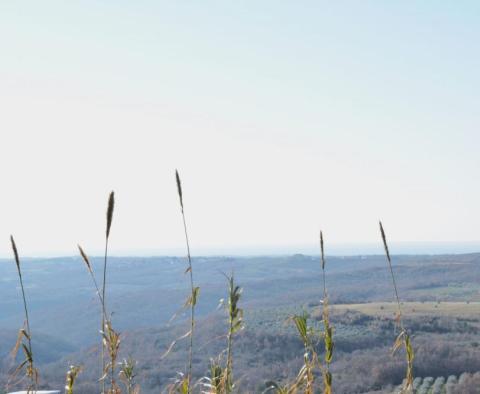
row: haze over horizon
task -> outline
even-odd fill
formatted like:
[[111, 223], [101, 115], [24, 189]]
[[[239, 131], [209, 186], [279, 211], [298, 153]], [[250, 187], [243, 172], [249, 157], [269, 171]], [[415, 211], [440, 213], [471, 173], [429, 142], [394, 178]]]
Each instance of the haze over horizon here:
[[0, 38], [2, 45], [0, 68], [0, 161], [3, 189], [0, 207], [0, 257], [10, 257], [9, 235], [14, 234], [22, 256], [74, 254], [77, 242], [92, 253], [102, 250], [108, 192], [115, 190], [116, 204], [111, 237], [111, 254], [120, 255], [126, 251], [183, 250], [183, 232], [174, 177], [176, 167], [182, 178], [193, 252], [204, 250], [239, 250], [258, 247], [288, 248], [307, 244], [315, 251], [320, 227], [331, 246], [343, 244], [379, 244], [378, 219], [383, 221], [390, 243], [479, 244], [480, 186], [478, 180], [480, 135], [478, 117], [480, 13], [479, 2], [444, 3], [306, 2], [299, 4], [269, 0], [264, 2], [225, 3], [115, 2], [0, 2]]

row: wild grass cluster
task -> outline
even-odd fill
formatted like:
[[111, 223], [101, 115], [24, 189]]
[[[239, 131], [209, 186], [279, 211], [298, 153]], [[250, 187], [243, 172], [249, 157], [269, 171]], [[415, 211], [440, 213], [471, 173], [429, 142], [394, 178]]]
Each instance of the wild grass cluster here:
[[[224, 335], [225, 350], [209, 361], [208, 376], [195, 377], [191, 369], [195, 352], [196, 307], [200, 294], [200, 289], [195, 283], [183, 192], [180, 176], [176, 170], [175, 177], [185, 240], [186, 256], [185, 276], [187, 274], [190, 291], [182, 309], [189, 311], [189, 329], [172, 343], [159, 358], [158, 362], [168, 362], [168, 355], [173, 348], [185, 342], [185, 368], [172, 377], [172, 383], [163, 391], [169, 394], [179, 393], [226, 394], [243, 392], [241, 379], [235, 379], [235, 338], [246, 326], [242, 304], [242, 287], [236, 282], [234, 273], [224, 274], [226, 281], [226, 297], [220, 302], [224, 310], [227, 330]], [[329, 394], [334, 392], [335, 377], [331, 370], [335, 352], [335, 322], [331, 320], [327, 281], [327, 264], [323, 232], [319, 232], [319, 294], [321, 313], [320, 325], [311, 324], [311, 317], [304, 311], [290, 317], [289, 321], [296, 329], [299, 338], [303, 344], [303, 364], [292, 381], [277, 381], [274, 376], [266, 385], [264, 393], [291, 394], [301, 393], [312, 394], [318, 393]], [[92, 290], [97, 295], [100, 314], [99, 351], [98, 389], [101, 394], [141, 394], [141, 382], [137, 382], [137, 362], [131, 357], [119, 361], [120, 349], [122, 345], [122, 334], [115, 329], [113, 315], [107, 306], [108, 286], [108, 251], [114, 213], [115, 199], [113, 190], [108, 197], [106, 214], [105, 243], [102, 271], [100, 281], [87, 254], [79, 244], [78, 249], [92, 283]], [[16, 244], [12, 235], [11, 244], [18, 275], [25, 318], [12, 353], [13, 359], [18, 359], [17, 354], [22, 349], [24, 359], [12, 369], [6, 390], [13, 386], [23, 386], [27, 393], [35, 393], [41, 386], [41, 375], [36, 366], [32, 344], [33, 340], [28, 313], [27, 295], [23, 284], [22, 267]], [[402, 348], [405, 355], [405, 378], [399, 393], [415, 393], [413, 370], [414, 353], [411, 335], [405, 326], [394, 270], [385, 232], [380, 221], [380, 237], [384, 247], [387, 265], [392, 281], [392, 287], [397, 308], [395, 320], [397, 333], [392, 334], [392, 354]], [[83, 365], [71, 365], [66, 368], [64, 393], [77, 394], [75, 383], [80, 379]]]

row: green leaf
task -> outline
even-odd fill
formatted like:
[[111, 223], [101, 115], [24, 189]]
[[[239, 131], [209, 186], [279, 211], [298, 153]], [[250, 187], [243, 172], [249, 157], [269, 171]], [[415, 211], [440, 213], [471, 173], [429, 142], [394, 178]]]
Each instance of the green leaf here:
[[188, 297], [184, 305], [185, 307], [190, 306], [194, 306], [196, 305], [200, 289], [199, 287], [194, 287], [196, 288], [193, 288], [191, 295]]
[[333, 340], [333, 331], [332, 327], [329, 326], [327, 321], [326, 326], [326, 328], [324, 336], [325, 350], [325, 360], [327, 363], [331, 363], [333, 356], [334, 343]]
[[308, 342], [308, 335], [307, 320], [307, 316], [308, 315], [305, 314], [301, 315], [296, 315], [292, 318], [296, 326], [298, 332], [301, 338], [306, 345]]
[[414, 356], [414, 351], [411, 342], [410, 336], [407, 334], [405, 334], [405, 344], [407, 356], [407, 358], [410, 363], [413, 362]]

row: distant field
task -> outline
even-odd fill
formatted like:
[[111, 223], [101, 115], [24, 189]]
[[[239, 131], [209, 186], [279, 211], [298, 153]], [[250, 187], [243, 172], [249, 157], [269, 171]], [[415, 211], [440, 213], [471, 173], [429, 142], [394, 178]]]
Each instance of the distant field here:
[[[402, 307], [403, 313], [409, 316], [441, 315], [445, 316], [466, 317], [477, 317], [480, 313], [480, 302], [403, 302]], [[381, 302], [370, 302], [372, 303], [350, 304], [342, 304], [332, 306], [332, 310], [341, 312], [351, 310], [373, 316], [391, 316], [396, 313], [397, 307], [395, 303]]]
[[478, 283], [464, 283], [450, 283], [445, 286], [436, 286], [432, 288], [415, 289], [409, 290], [408, 295], [410, 300], [428, 300], [424, 297], [434, 297], [438, 300], [447, 301], [458, 301], [462, 300], [480, 302], [480, 287]]

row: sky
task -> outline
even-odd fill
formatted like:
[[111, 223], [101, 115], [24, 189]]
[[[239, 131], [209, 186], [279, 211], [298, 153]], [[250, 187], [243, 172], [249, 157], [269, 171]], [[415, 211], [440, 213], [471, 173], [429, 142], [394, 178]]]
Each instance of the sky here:
[[183, 253], [183, 231], [173, 171], [178, 167], [184, 187], [184, 198], [193, 254], [316, 250], [319, 229], [324, 230], [327, 252], [336, 245], [379, 244], [378, 219], [382, 220], [392, 243], [477, 243], [480, 239], [479, 125], [480, 89], [480, 3], [476, 1], [250, 1], [4, 1], [0, 2], [0, 168], [2, 191], [0, 198], [0, 256], [10, 256], [9, 234], [14, 234], [22, 256], [72, 255], [78, 242], [91, 254], [102, 253], [108, 192], [115, 190], [116, 202], [110, 246], [113, 255]]

